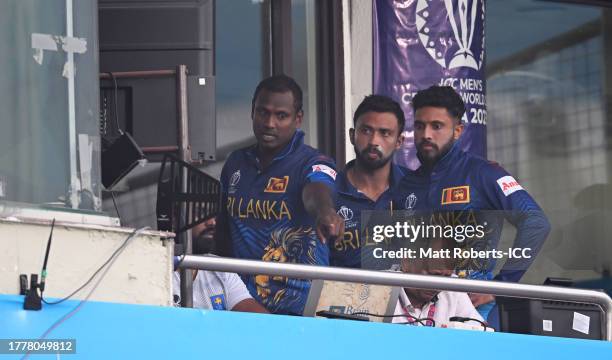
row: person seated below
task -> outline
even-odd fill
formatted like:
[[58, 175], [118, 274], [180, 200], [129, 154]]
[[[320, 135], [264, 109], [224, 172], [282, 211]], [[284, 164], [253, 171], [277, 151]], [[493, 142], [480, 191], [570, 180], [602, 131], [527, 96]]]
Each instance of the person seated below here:
[[[251, 296], [242, 280], [237, 274], [232, 273], [198, 270], [199, 271], [190, 270], [193, 274], [193, 308], [219, 310], [226, 310], [246, 312], [267, 313], [269, 312]], [[173, 299], [176, 306], [180, 306], [181, 301], [180, 292], [180, 276], [179, 271], [175, 271], [173, 275]], [[196, 229], [198, 236], [207, 235], [214, 232], [215, 224], [215, 220], [212, 219], [197, 226]]]
[[[194, 272], [193, 289], [193, 308], [219, 310], [226, 310], [246, 312], [269, 313], [265, 308], [252, 298], [245, 285], [237, 274], [221, 272], [199, 270]], [[180, 292], [180, 276], [178, 271], [175, 271], [173, 278], [173, 297], [175, 306], [180, 306], [181, 301]]]
[[[466, 293], [458, 292], [404, 288], [399, 297], [392, 322], [421, 326], [427, 326], [446, 327], [452, 317], [460, 317], [472, 319], [468, 324], [478, 325], [483, 319], [473, 305]], [[452, 276], [456, 265], [456, 260], [452, 258], [448, 259], [416, 258], [414, 259], [403, 259], [400, 266], [402, 272], [414, 274], [446, 276]], [[434, 253], [438, 250], [445, 248], [452, 248], [457, 246], [453, 239], [431, 239], [428, 246], [432, 247]]]

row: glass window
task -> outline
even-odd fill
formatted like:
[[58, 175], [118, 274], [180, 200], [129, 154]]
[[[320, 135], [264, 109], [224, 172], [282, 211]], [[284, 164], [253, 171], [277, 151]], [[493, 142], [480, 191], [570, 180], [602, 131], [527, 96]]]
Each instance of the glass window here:
[[[235, 0], [233, 1], [217, 1], [215, 12], [215, 60], [216, 94], [217, 146], [217, 158], [223, 162], [232, 150], [254, 143], [251, 121], [251, 99], [256, 86], [263, 78], [267, 66], [264, 62], [262, 30], [264, 3], [250, 0]], [[220, 173], [222, 162], [215, 165], [216, 172]], [[210, 166], [206, 171], [211, 172]]]
[[4, 204], [12, 204], [60, 207], [66, 209], [99, 211], [101, 207], [100, 194], [100, 164], [98, 124], [98, 93], [96, 1], [50, 0], [8, 0], [0, 2], [0, 41], [4, 49], [0, 54], [0, 107], [2, 111], [0, 123], [0, 198]]
[[292, 68], [294, 77], [303, 90], [304, 117], [302, 127], [305, 132], [305, 142], [316, 148], [318, 146], [317, 135], [316, 67], [316, 53], [315, 0], [293, 0], [291, 4], [292, 48]]
[[547, 276], [561, 276], [577, 279], [596, 278], [609, 273], [612, 262], [612, 250], [608, 238], [611, 230], [612, 186], [610, 182], [611, 160], [610, 132], [612, 121], [606, 110], [606, 97], [612, 89], [612, 83], [606, 79], [606, 72], [612, 62], [609, 39], [605, 42], [606, 32], [603, 27], [610, 23], [610, 12], [598, 7], [529, 0], [511, 1], [487, 1], [487, 57], [488, 157], [499, 162], [520, 181], [547, 213], [553, 228], [542, 252], [524, 280], [528, 282], [539, 283]]

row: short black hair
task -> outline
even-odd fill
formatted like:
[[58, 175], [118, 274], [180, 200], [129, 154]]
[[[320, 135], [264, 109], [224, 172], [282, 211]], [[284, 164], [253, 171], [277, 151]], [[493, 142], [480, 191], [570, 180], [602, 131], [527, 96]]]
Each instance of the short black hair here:
[[303, 99], [302, 90], [295, 80], [287, 75], [282, 74], [280, 75], [275, 75], [262, 80], [256, 87], [252, 100], [252, 113], [253, 111], [255, 102], [260, 92], [263, 90], [270, 92], [281, 93], [291, 91], [294, 99], [294, 106], [296, 113], [302, 111]]
[[356, 126], [357, 119], [362, 115], [368, 112], [387, 113], [385, 112], [393, 113], [397, 119], [398, 123], [399, 133], [400, 134], [404, 131], [405, 121], [405, 116], [403, 111], [398, 103], [389, 97], [375, 94], [366, 96], [357, 108], [353, 116], [354, 126]]
[[413, 112], [424, 107], [436, 107], [445, 108], [454, 120], [459, 123], [465, 112], [465, 105], [460, 95], [450, 86], [440, 86], [434, 85], [426, 89], [417, 92], [412, 101]]

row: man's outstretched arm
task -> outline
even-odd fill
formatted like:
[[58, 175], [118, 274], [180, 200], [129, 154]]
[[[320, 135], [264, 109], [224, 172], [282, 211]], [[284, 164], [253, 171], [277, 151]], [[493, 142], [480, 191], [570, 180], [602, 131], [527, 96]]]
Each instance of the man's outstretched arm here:
[[344, 233], [344, 220], [335, 211], [333, 197], [333, 191], [327, 184], [320, 182], [310, 182], [304, 186], [302, 193], [302, 198], [305, 208], [309, 215], [315, 219], [316, 232], [320, 240], [324, 243], [335, 240], [339, 236]]

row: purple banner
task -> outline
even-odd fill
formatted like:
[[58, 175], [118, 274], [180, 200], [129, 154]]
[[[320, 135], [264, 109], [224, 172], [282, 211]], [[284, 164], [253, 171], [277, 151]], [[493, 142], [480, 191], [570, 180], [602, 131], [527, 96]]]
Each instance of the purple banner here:
[[400, 103], [406, 116], [405, 139], [402, 150], [398, 152], [395, 159], [398, 163], [413, 169], [419, 166], [413, 141], [413, 112], [410, 101], [416, 92], [435, 84], [453, 86], [462, 97], [466, 105], [466, 113], [462, 120], [466, 127], [460, 141], [463, 149], [484, 157], [486, 156], [485, 55], [485, 40], [484, 31], [485, 7], [484, 0], [374, 0], [373, 24], [374, 40], [374, 93], [388, 95]]

